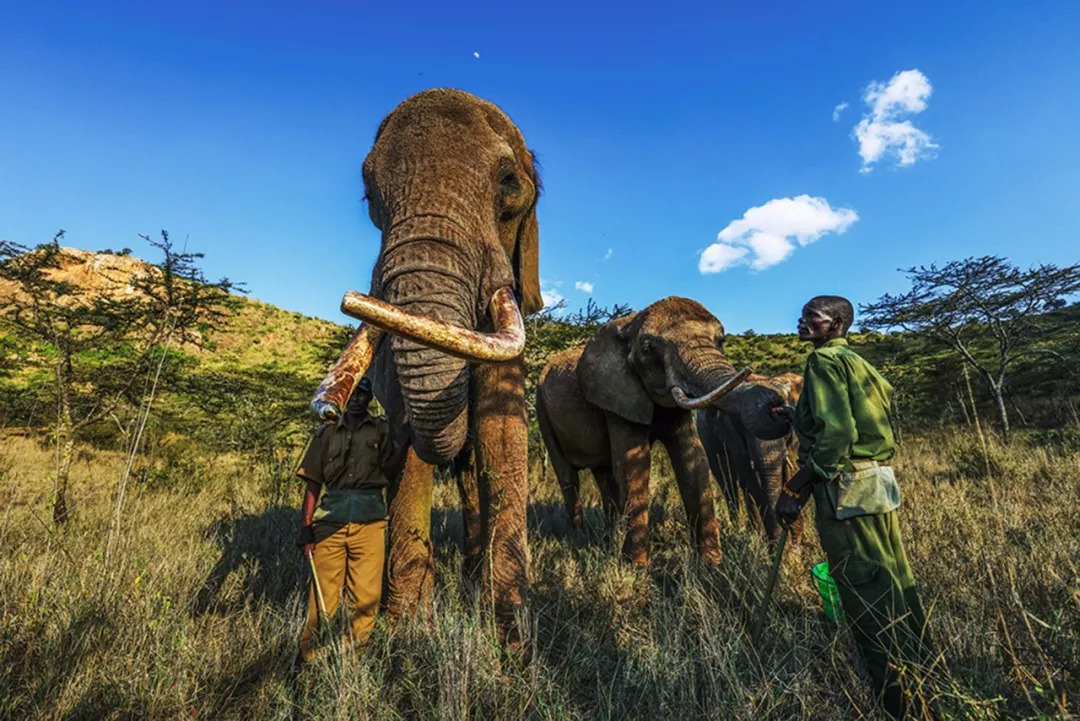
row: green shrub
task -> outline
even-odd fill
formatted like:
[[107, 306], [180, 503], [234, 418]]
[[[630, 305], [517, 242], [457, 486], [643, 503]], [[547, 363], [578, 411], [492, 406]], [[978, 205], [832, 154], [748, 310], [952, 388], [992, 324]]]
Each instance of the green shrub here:
[[1028, 435], [1028, 442], [1031, 446], [1050, 448], [1064, 454], [1080, 452], [1080, 426], [1074, 425], [1064, 426], [1064, 427], [1048, 429], [1041, 429], [1034, 431]]

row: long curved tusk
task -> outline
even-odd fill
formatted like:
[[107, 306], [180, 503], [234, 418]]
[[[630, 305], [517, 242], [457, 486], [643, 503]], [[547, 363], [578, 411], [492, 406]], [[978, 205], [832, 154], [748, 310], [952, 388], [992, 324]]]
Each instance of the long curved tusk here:
[[503, 287], [493, 295], [490, 305], [490, 311], [495, 329], [493, 333], [484, 333], [463, 328], [401, 309], [394, 305], [351, 290], [345, 294], [341, 306], [342, 313], [363, 320], [390, 333], [401, 336], [462, 359], [480, 362], [504, 362], [519, 357], [523, 352], [525, 341], [524, 323], [510, 287]]
[[322, 420], [336, 420], [344, 410], [351, 394], [370, 366], [384, 334], [381, 329], [362, 323], [353, 337], [342, 352], [319, 387], [310, 405], [313, 412]]
[[674, 385], [671, 389], [671, 393], [677, 405], [682, 408], [690, 410], [703, 408], [713, 404], [717, 400], [733, 390], [752, 374], [752, 368], [745, 367], [734, 376], [715, 389], [704, 395], [697, 398], [688, 397], [680, 387]]

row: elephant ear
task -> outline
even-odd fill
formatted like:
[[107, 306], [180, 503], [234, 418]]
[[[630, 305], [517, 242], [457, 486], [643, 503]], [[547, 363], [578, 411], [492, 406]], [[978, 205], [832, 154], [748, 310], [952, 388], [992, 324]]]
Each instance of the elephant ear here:
[[538, 225], [535, 200], [533, 205], [519, 227], [517, 241], [515, 246], [513, 264], [518, 287], [522, 315], [528, 315], [542, 309], [544, 305], [540, 290], [539, 271], [539, 248]]
[[625, 336], [625, 331], [635, 316], [631, 315], [606, 324], [586, 345], [578, 365], [578, 378], [586, 398], [590, 403], [635, 423], [646, 425], [652, 422], [654, 405], [637, 375], [628, 363], [629, 344]]
[[525, 217], [519, 226], [514, 251], [513, 265], [517, 283], [522, 315], [528, 315], [542, 309], [544, 305], [541, 294], [539, 275], [539, 234], [536, 208], [542, 186], [535, 158], [530, 151], [528, 157], [528, 168], [534, 188], [533, 201]]

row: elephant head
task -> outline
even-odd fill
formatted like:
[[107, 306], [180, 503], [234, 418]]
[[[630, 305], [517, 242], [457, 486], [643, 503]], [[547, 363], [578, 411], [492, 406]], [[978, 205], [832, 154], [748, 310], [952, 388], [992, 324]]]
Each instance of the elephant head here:
[[724, 328], [718, 319], [696, 301], [679, 297], [668, 297], [651, 305], [639, 313], [613, 321], [599, 331], [585, 348], [578, 371], [588, 400], [599, 407], [639, 424], [651, 424], [655, 407], [700, 407], [702, 399], [724, 412], [735, 416], [756, 437], [767, 439], [781, 438], [789, 431], [789, 424], [770, 411], [785, 402], [778, 388], [770, 382], [740, 383], [742, 379], [724, 353]]
[[[331, 373], [312, 406], [326, 408], [330, 397], [336, 407], [374, 354], [382, 337], [379, 328], [393, 333], [382, 352], [390, 352], [417, 454], [424, 462], [444, 464], [454, 459], [468, 436], [469, 361], [504, 361], [520, 356], [524, 340], [521, 316], [542, 308], [538, 272], [538, 228], [535, 209], [541, 187], [534, 159], [515, 124], [496, 106], [459, 90], [433, 89], [408, 98], [384, 119], [362, 169], [370, 219], [382, 232], [381, 249], [373, 271], [370, 295], [347, 293], [342, 310], [367, 322], [337, 365], [348, 370], [345, 392], [327, 395], [326, 389], [341, 378]], [[377, 387], [380, 398], [388, 391]]]
[[[746, 498], [752, 523], [761, 525], [769, 541], [778, 541], [781, 530], [774, 510], [783, 485], [793, 476], [797, 469], [797, 439], [793, 432], [780, 439], [768, 440], [753, 437], [738, 418], [711, 408], [697, 412], [698, 431], [712, 471], [724, 494], [732, 519], [738, 519], [741, 496]], [[802, 376], [794, 373], [785, 373], [769, 378], [753, 374], [748, 378], [751, 383], [766, 383], [781, 391], [787, 405], [795, 406], [804, 386]], [[798, 542], [802, 531], [801, 520], [792, 525], [792, 542]]]

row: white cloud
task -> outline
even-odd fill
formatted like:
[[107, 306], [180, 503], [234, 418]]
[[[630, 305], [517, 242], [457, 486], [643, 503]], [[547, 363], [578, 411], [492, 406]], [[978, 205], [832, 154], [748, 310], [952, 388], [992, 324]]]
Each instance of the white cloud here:
[[861, 173], [869, 172], [872, 165], [889, 155], [895, 156], [899, 166], [913, 165], [919, 159], [932, 157], [939, 146], [935, 144], [927, 133], [916, 127], [905, 116], [920, 113], [927, 108], [927, 102], [932, 92], [932, 86], [928, 78], [918, 69], [897, 72], [886, 84], [874, 81], [867, 86], [863, 98], [869, 109], [852, 131], [859, 144], [859, 153], [863, 162]]
[[557, 305], [564, 300], [564, 296], [554, 289], [541, 289], [541, 296], [543, 301], [544, 307], [552, 307]]
[[589, 294], [593, 293], [594, 289], [594, 284], [590, 282], [584, 281], [577, 281], [575, 284], [575, 289]]
[[717, 273], [741, 262], [749, 252], [747, 248], [734, 246], [722, 243], [713, 243], [704, 250], [699, 260], [699, 270], [702, 274]]
[[565, 299], [558, 289], [563, 285], [562, 281], [549, 281], [541, 278], [541, 296], [545, 308], [549, 308], [557, 305]]
[[832, 114], [832, 118], [834, 122], [838, 121], [843, 111], [849, 107], [849, 103], [845, 101], [846, 102], [842, 102], [835, 106]]
[[613, 248], [608, 248], [604, 256], [603, 257], [603, 261], [606, 262], [612, 258], [613, 254]]
[[704, 250], [699, 260], [699, 271], [703, 274], [717, 273], [734, 266], [746, 264], [755, 270], [763, 270], [783, 261], [798, 247], [808, 245], [827, 233], [844, 233], [858, 218], [857, 212], [849, 208], [832, 209], [826, 199], [803, 194], [792, 198], [778, 198], [747, 210], [741, 218], [733, 221], [718, 234], [717, 241]]
[[479, 59], [480, 55], [479, 52], [473, 52], [473, 57], [477, 59]]

